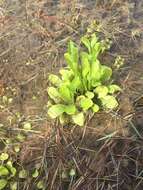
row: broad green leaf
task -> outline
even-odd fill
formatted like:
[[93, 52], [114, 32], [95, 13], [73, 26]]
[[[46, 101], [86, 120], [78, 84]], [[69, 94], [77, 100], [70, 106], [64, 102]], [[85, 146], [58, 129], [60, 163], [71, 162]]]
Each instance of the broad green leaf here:
[[31, 130], [32, 126], [33, 125], [29, 122], [25, 122], [23, 126], [24, 129], [27, 130]]
[[82, 66], [81, 64], [82, 68], [82, 74], [83, 78], [87, 76], [87, 75], [90, 71], [90, 64], [88, 58], [88, 54], [85, 52], [81, 52], [81, 60]]
[[70, 176], [73, 177], [76, 175], [76, 170], [75, 169], [71, 169], [69, 173]]
[[113, 85], [109, 85], [108, 88], [109, 93], [112, 94], [116, 92], [121, 91], [121, 89], [118, 85], [112, 84]]
[[93, 49], [96, 43], [97, 43], [98, 39], [96, 35], [97, 34], [93, 34], [91, 40], [91, 46]]
[[90, 40], [85, 36], [81, 38], [81, 41], [85, 46], [88, 50], [90, 53], [91, 51], [91, 47]]
[[45, 188], [44, 183], [41, 179], [37, 184], [37, 188], [40, 189], [44, 189]]
[[99, 106], [96, 104], [95, 103], [92, 107], [93, 112], [95, 112], [95, 113], [99, 111]]
[[9, 174], [9, 172], [7, 168], [3, 166], [0, 166], [0, 176], [8, 176]]
[[101, 43], [99, 42], [97, 42], [92, 49], [92, 57], [93, 61], [97, 61], [96, 60], [98, 56], [101, 51], [102, 47], [101, 48]]
[[78, 55], [78, 48], [77, 48], [75, 43], [74, 42], [70, 40], [69, 44], [68, 45], [68, 51], [72, 57], [72, 58], [76, 64], [77, 63], [78, 63], [79, 56]]
[[51, 74], [50, 73], [48, 80], [49, 78], [49, 80], [53, 85], [58, 86], [59, 86], [62, 81], [61, 80], [57, 75]]
[[101, 98], [105, 97], [108, 93], [108, 88], [107, 87], [102, 85], [102, 86], [95, 87], [97, 88], [93, 91], [98, 94], [98, 98]]
[[47, 103], [47, 108], [51, 107], [52, 106], [52, 102], [49, 100]]
[[81, 98], [80, 105], [84, 111], [87, 110], [91, 107], [92, 107], [93, 103], [93, 101], [89, 98], [83, 98], [82, 100]]
[[11, 161], [8, 161], [6, 164], [7, 167], [10, 171], [12, 175], [10, 176], [13, 177], [15, 176], [17, 171], [15, 167], [13, 167], [13, 165]]
[[118, 103], [115, 97], [113, 96], [108, 95], [106, 96], [105, 97], [100, 99], [104, 107], [109, 109], [113, 109], [117, 107], [118, 105]]
[[17, 190], [18, 185], [17, 182], [11, 182], [10, 185], [10, 189], [13, 190]]
[[66, 61], [70, 67], [73, 71], [74, 72], [77, 74], [78, 70], [78, 60], [79, 58], [78, 53], [78, 49], [75, 45], [74, 42], [70, 41], [68, 45], [68, 53], [65, 53], [64, 56]]
[[35, 178], [37, 178], [39, 174], [39, 173], [37, 169], [36, 168], [32, 174], [32, 177]]
[[19, 178], [23, 179], [27, 178], [28, 174], [26, 170], [24, 170], [24, 169], [20, 171], [19, 174]]
[[16, 172], [16, 168], [14, 167], [10, 167], [9, 169], [12, 174], [11, 176], [15, 176], [17, 171]]
[[85, 96], [86, 96], [91, 99], [95, 98], [94, 97], [94, 93], [89, 91], [88, 90], [85, 94]]
[[66, 69], [62, 69], [58, 72], [61, 74], [62, 78], [62, 80], [70, 80], [74, 75], [73, 71], [71, 70]]
[[69, 120], [68, 114], [67, 116], [64, 112], [63, 114], [59, 116], [59, 120], [62, 125], [66, 124], [70, 121]]
[[53, 87], [49, 87], [47, 90], [48, 94], [52, 100], [54, 100], [57, 104], [61, 99], [60, 95], [57, 89]]
[[93, 88], [95, 85], [95, 83], [99, 82], [101, 77], [101, 70], [100, 66], [101, 68], [100, 63], [97, 59], [96, 61], [92, 62], [91, 67], [91, 72], [90, 79], [92, 83]]
[[8, 98], [8, 102], [9, 104], [12, 103], [13, 99], [14, 98]]
[[73, 102], [73, 98], [72, 93], [69, 88], [65, 85], [63, 84], [64, 85], [60, 86], [59, 91], [60, 95], [63, 100], [64, 101], [68, 103], [69, 103]]
[[6, 164], [7, 168], [8, 168], [12, 175], [11, 174], [12, 177], [15, 176], [17, 171], [15, 167], [13, 167], [13, 165], [11, 161], [8, 161]]
[[75, 114], [76, 110], [76, 109], [75, 105], [66, 105], [65, 107], [65, 111], [68, 115], [72, 115]]
[[14, 147], [14, 151], [17, 153], [20, 152], [20, 145], [15, 145]]
[[112, 74], [112, 69], [109, 67], [102, 65], [101, 68], [101, 80], [103, 81], [107, 81], [111, 78]]
[[9, 157], [10, 156], [6, 153], [2, 153], [0, 156], [0, 160], [3, 161], [7, 160]]
[[59, 116], [63, 113], [65, 112], [65, 106], [61, 104], [56, 104], [58, 105], [54, 105], [50, 107], [48, 111], [48, 115], [53, 119], [57, 118]]
[[81, 113], [79, 113], [75, 115], [72, 116], [73, 122], [78, 125], [81, 126], [85, 125], [84, 124], [84, 115], [81, 111]]
[[90, 64], [88, 58], [88, 54], [86, 52], [82, 52], [81, 55], [81, 62], [82, 76], [84, 78], [82, 78], [85, 90], [87, 90], [88, 85], [87, 82], [87, 75], [89, 74], [90, 76]]
[[92, 80], [92, 87], [95, 87], [103, 85], [102, 84], [102, 83], [98, 81], [95, 79], [96, 80]]
[[87, 98], [85, 96], [81, 95], [79, 97], [78, 95], [76, 99], [76, 103], [79, 107], [80, 106], [80, 102], [81, 100]]
[[82, 86], [80, 77], [78, 76], [77, 76], [71, 81], [70, 88], [73, 92], [74, 94], [76, 91], [77, 90], [82, 90]]
[[8, 160], [6, 164], [8, 168], [11, 167], [12, 167], [13, 163], [12, 165], [12, 161]]
[[8, 182], [8, 181], [4, 179], [0, 179], [0, 190], [4, 189], [6, 186]]
[[67, 63], [70, 68], [70, 70], [71, 68], [74, 73], [74, 68], [73, 63], [74, 59], [73, 61], [72, 58], [70, 54], [69, 53], [65, 53], [64, 56], [65, 59]]
[[2, 100], [4, 104], [7, 104], [8, 100], [8, 97], [6, 96], [2, 96]]
[[19, 142], [23, 142], [25, 139], [26, 138], [23, 134], [19, 133], [16, 137]]

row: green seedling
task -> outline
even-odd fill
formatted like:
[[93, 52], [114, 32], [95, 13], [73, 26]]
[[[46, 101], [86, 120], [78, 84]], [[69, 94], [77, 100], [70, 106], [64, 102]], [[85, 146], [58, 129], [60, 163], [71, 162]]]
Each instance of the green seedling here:
[[11, 179], [15, 179], [14, 178], [16, 175], [17, 171], [16, 169], [13, 165], [13, 163], [9, 160], [7, 159], [9, 159], [9, 155], [6, 153], [2, 153], [0, 156], [0, 190], [4, 189], [10, 185], [10, 189], [12, 190], [16, 190], [15, 182], [13, 181], [13, 183], [8, 183], [10, 182], [9, 181], [11, 182]]
[[72, 41], [69, 42], [67, 51], [64, 55], [68, 67], [63, 68], [59, 71], [59, 75], [49, 74], [49, 81], [51, 85], [47, 90], [50, 99], [47, 106], [48, 108], [48, 114], [52, 119], [59, 118], [60, 123], [62, 124], [71, 122], [80, 126], [83, 126], [85, 122], [85, 114], [90, 111], [95, 113], [103, 109], [107, 110], [114, 109], [119, 105], [115, 96], [115, 93], [121, 91], [121, 88], [117, 85], [112, 83], [112, 69], [109, 67], [100, 63], [99, 55], [103, 53], [108, 47], [104, 41], [100, 41], [94, 33], [91, 37], [85, 37], [85, 36], [81, 38], [81, 43], [85, 48], [85, 52], [80, 48]]

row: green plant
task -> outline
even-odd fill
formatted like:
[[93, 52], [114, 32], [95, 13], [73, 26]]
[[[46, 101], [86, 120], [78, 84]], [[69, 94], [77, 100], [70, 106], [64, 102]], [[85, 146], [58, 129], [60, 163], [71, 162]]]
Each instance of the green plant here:
[[90, 37], [85, 37], [85, 36], [81, 38], [81, 43], [86, 47], [87, 51], [80, 50], [74, 42], [70, 41], [68, 45], [68, 50], [64, 56], [67, 63], [67, 67], [59, 71], [61, 76], [59, 78], [57, 75], [51, 74], [49, 75], [49, 79], [51, 86], [47, 89], [50, 100], [48, 103], [48, 113], [50, 117], [54, 119], [58, 117], [61, 123], [72, 122], [80, 126], [84, 126], [85, 114], [88, 111], [97, 112], [102, 109], [113, 109], [117, 107], [118, 103], [114, 95], [116, 92], [122, 90], [119, 86], [111, 83], [112, 70], [110, 67], [101, 64], [99, 60], [99, 55], [104, 52], [107, 48], [105, 41], [99, 41], [96, 35], [94, 34]]
[[1, 153], [0, 158], [0, 190], [5, 189], [5, 187], [10, 186], [10, 189], [12, 190], [16, 190], [17, 182], [15, 181], [11, 181], [16, 175], [17, 171], [15, 167], [13, 165], [12, 161], [9, 160], [9, 155], [6, 153]]

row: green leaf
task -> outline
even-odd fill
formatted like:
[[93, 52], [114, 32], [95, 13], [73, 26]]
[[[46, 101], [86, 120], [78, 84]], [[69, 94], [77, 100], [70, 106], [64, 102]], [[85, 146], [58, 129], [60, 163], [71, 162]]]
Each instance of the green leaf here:
[[68, 45], [68, 52], [64, 54], [65, 59], [67, 63], [73, 71], [74, 72], [77, 74], [78, 72], [78, 60], [79, 58], [78, 53], [78, 49], [75, 45], [74, 42], [70, 41]]
[[107, 81], [111, 78], [112, 74], [112, 69], [109, 67], [102, 65], [101, 68], [101, 80], [103, 81]]
[[113, 85], [109, 85], [108, 88], [109, 93], [112, 94], [116, 92], [121, 91], [121, 89], [118, 85], [112, 84]]
[[44, 189], [45, 185], [44, 187], [44, 183], [41, 179], [37, 184], [37, 188], [40, 189]]
[[72, 115], [75, 114], [76, 110], [76, 109], [75, 105], [66, 105], [65, 107], [65, 111], [68, 115]]
[[19, 178], [23, 179], [27, 178], [28, 174], [26, 170], [24, 169], [20, 171], [19, 174]]
[[7, 168], [9, 169], [12, 174], [11, 177], [14, 177], [15, 176], [17, 171], [15, 167], [13, 167], [13, 165], [11, 161], [8, 161], [6, 164]]
[[89, 81], [90, 79], [92, 83], [93, 88], [94, 86], [95, 88], [95, 84], [100, 81], [101, 75], [101, 70], [100, 66], [101, 68], [100, 63], [97, 59], [96, 61], [92, 62], [91, 67], [91, 73]]
[[81, 126], [85, 125], [84, 124], [84, 115], [81, 111], [81, 113], [79, 113], [75, 115], [72, 116], [73, 122], [78, 125]]
[[81, 56], [82, 70], [82, 75], [84, 79], [90, 71], [90, 64], [88, 59], [89, 59], [88, 55], [89, 56], [86, 52], [81, 52]]
[[8, 182], [8, 181], [4, 179], [0, 179], [0, 190], [4, 189], [6, 186]]
[[82, 100], [81, 98], [80, 105], [84, 111], [87, 110], [91, 107], [92, 107], [93, 103], [93, 101], [89, 98], [83, 98]]
[[26, 137], [24, 135], [19, 133], [17, 136], [18, 137], [16, 137], [19, 142], [23, 142], [24, 141]]
[[78, 64], [78, 58], [79, 60], [78, 53], [78, 49], [73, 41], [70, 40], [69, 44], [68, 45], [68, 51], [72, 57], [72, 58], [76, 64], [77, 62]]
[[96, 44], [98, 40], [98, 39], [95, 33], [92, 35], [91, 42], [91, 46], [93, 49]]
[[93, 53], [92, 57], [93, 55], [93, 60], [96, 60], [98, 56], [101, 51], [102, 47], [100, 42], [97, 42], [94, 46], [92, 50], [92, 55]]
[[7, 160], [9, 157], [10, 156], [6, 153], [2, 153], [0, 156], [0, 160], [3, 161]]
[[62, 75], [62, 80], [66, 80], [66, 81], [71, 79], [74, 75], [74, 74], [72, 70], [62, 69], [58, 72]]
[[61, 80], [57, 75], [51, 74], [50, 73], [48, 80], [49, 78], [49, 80], [53, 85], [58, 86], [59, 86], [62, 81]]
[[32, 126], [33, 125], [29, 122], [25, 122], [23, 126], [24, 129], [27, 130], [31, 130]]
[[32, 177], [35, 178], [37, 178], [39, 175], [39, 173], [37, 169], [33, 171], [35, 172], [32, 173]]
[[68, 65], [73, 72], [74, 72], [73, 61], [75, 60], [72, 60], [72, 58], [70, 54], [69, 53], [65, 53], [64, 56], [65, 59]]
[[93, 112], [95, 112], [95, 113], [99, 111], [99, 106], [96, 104], [95, 103], [92, 107]]
[[90, 53], [91, 51], [90, 40], [85, 36], [81, 38], [81, 41], [85, 46], [88, 50]]
[[92, 80], [92, 86], [95, 87], [103, 85], [102, 84], [102, 83], [98, 81], [95, 79], [96, 80]]
[[63, 124], [67, 124], [69, 122], [69, 118], [68, 115], [67, 115], [63, 113], [63, 114], [59, 116], [60, 123], [63, 125]]
[[69, 173], [70, 176], [73, 177], [77, 174], [76, 173], [75, 169], [71, 169]]
[[0, 166], [0, 176], [8, 176], [9, 174], [9, 172], [7, 168], [3, 166]]
[[11, 182], [10, 185], [10, 189], [13, 190], [17, 190], [18, 185], [17, 182]]
[[14, 147], [14, 151], [17, 153], [20, 152], [20, 145], [15, 145]]
[[102, 86], [95, 87], [97, 88], [93, 91], [98, 94], [98, 98], [101, 98], [105, 97], [108, 93], [108, 88], [107, 87], [102, 85]]
[[73, 92], [76, 92], [76, 90], [82, 90], [82, 86], [80, 77], [78, 76], [77, 76], [71, 81], [70, 88]]
[[80, 105], [80, 101], [85, 98], [87, 98], [85, 96], [81, 95], [79, 97], [78, 95], [76, 99], [76, 103], [79, 107]]
[[90, 64], [88, 58], [88, 54], [86, 52], [82, 52], [81, 55], [81, 66], [82, 72], [83, 82], [85, 90], [87, 90], [88, 86], [87, 79], [87, 75], [91, 74], [90, 73]]
[[118, 103], [115, 97], [113, 96], [108, 95], [106, 96], [105, 97], [100, 99], [104, 107], [109, 109], [113, 109], [117, 107], [118, 105]]
[[6, 96], [2, 96], [2, 100], [4, 104], [7, 104], [8, 100], [8, 97]]
[[59, 91], [60, 95], [63, 100], [64, 101], [68, 103], [72, 103], [73, 99], [72, 94], [70, 90], [67, 86], [63, 84], [64, 85], [60, 86]]
[[88, 90], [85, 94], [88, 98], [93, 99], [94, 97], [94, 93], [89, 91]]
[[54, 105], [50, 107], [48, 111], [48, 115], [53, 119], [57, 118], [59, 116], [65, 112], [65, 105], [59, 104], [55, 105]]
[[61, 99], [60, 95], [57, 89], [53, 87], [49, 87], [47, 90], [48, 94], [52, 100], [54, 100], [57, 104]]

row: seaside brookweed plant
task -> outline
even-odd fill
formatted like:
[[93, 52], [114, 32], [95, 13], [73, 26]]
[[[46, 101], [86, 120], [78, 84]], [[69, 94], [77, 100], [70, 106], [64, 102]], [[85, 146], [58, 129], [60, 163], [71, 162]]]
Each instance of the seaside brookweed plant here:
[[106, 41], [99, 41], [96, 35], [94, 34], [90, 37], [85, 36], [81, 38], [81, 42], [85, 47], [86, 51], [79, 49], [76, 44], [72, 41], [69, 42], [67, 51], [64, 55], [67, 65], [67, 66], [59, 71], [60, 77], [56, 75], [52, 74], [49, 75], [49, 81], [51, 85], [47, 90], [50, 100], [48, 103], [48, 114], [51, 118], [56, 119], [54, 118], [59, 118], [61, 124], [69, 123], [71, 122], [80, 126], [83, 126], [85, 121], [85, 113], [90, 111], [95, 113], [102, 109], [106, 109], [107, 110], [117, 108], [118, 104], [117, 100], [114, 94], [122, 89], [119, 86], [111, 82], [112, 73], [112, 69], [109, 67], [100, 63], [99, 59], [99, 55], [109, 48], [105, 42]]

